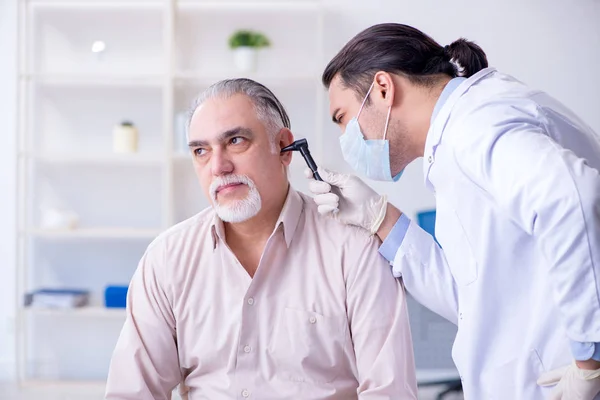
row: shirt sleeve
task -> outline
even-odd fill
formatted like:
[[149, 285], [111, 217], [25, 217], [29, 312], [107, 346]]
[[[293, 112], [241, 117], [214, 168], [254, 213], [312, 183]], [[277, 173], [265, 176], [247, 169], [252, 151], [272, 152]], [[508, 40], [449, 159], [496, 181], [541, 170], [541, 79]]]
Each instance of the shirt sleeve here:
[[392, 264], [396, 254], [401, 245], [410, 223], [410, 219], [403, 213], [402, 213], [398, 220], [394, 225], [392, 229], [382, 244], [379, 249], [379, 253], [388, 260]]
[[[459, 137], [453, 138], [456, 161], [467, 176], [493, 199], [499, 208], [516, 224], [537, 240], [552, 287], [552, 295], [569, 339], [578, 342], [600, 342], [600, 177], [600, 173], [572, 151], [561, 146], [547, 134], [547, 125], [543, 113], [534, 105], [515, 100], [509, 104], [492, 104], [481, 107], [466, 118]], [[573, 136], [573, 142], [580, 133], [573, 128], [573, 132], [560, 132], [566, 136]], [[467, 132], [479, 132], [470, 138]]]
[[129, 286], [126, 310], [126, 319], [111, 360], [109, 371], [105, 399], [110, 400], [125, 400], [144, 399], [169, 400], [173, 390], [181, 381], [175, 330], [175, 320], [168, 297], [164, 289], [165, 281], [162, 275], [157, 272], [164, 261], [160, 254], [161, 250], [146, 252], [141, 260]]
[[581, 342], [571, 341], [571, 351], [573, 355], [575, 360], [580, 361], [584, 361], [592, 359], [596, 361], [600, 361], [600, 343], [586, 342]]
[[349, 260], [353, 260], [354, 267], [348, 268], [346, 279], [348, 321], [356, 359], [357, 377], [359, 384], [357, 391], [359, 399], [377, 399], [388, 398], [417, 399], [417, 390], [413, 349], [405, 294], [402, 281], [393, 277], [389, 265], [378, 253], [378, 241], [374, 238], [365, 238], [368, 242], [363, 246], [357, 246], [353, 249], [349, 249]]
[[458, 321], [458, 297], [457, 286], [443, 251], [433, 237], [413, 221], [409, 221], [408, 227], [400, 245], [395, 253], [392, 271], [395, 277], [401, 277], [408, 292], [421, 304], [456, 325]]

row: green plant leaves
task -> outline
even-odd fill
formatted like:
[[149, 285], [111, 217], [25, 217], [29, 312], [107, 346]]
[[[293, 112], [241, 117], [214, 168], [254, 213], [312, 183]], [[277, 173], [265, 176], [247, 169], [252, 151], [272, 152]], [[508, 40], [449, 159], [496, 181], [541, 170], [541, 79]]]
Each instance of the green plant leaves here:
[[234, 49], [238, 47], [251, 47], [258, 48], [267, 47], [271, 45], [269, 40], [263, 33], [247, 30], [238, 30], [231, 35], [229, 39], [229, 44], [230, 48]]

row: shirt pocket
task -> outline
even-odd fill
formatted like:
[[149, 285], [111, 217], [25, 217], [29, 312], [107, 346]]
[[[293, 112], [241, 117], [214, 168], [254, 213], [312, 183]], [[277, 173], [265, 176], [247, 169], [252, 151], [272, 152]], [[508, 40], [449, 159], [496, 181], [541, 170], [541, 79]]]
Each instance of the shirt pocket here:
[[452, 274], [458, 286], [465, 286], [469, 285], [477, 280], [478, 274], [477, 262], [473, 254], [471, 246], [462, 224], [455, 211], [451, 206], [443, 202], [438, 203], [436, 213], [436, 236], [442, 248]]
[[280, 314], [269, 348], [277, 369], [277, 374], [284, 379], [297, 382], [320, 383], [329, 383], [336, 379], [340, 371], [340, 362], [348, 361], [344, 351], [344, 346], [347, 333], [347, 316], [325, 316], [319, 313], [286, 307]]

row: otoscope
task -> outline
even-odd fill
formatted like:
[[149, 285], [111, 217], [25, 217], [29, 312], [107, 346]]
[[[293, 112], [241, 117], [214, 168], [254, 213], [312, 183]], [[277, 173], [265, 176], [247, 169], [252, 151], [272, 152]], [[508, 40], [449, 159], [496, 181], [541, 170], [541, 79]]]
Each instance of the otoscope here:
[[308, 147], [308, 143], [306, 139], [300, 139], [295, 141], [291, 144], [283, 148], [281, 152], [295, 151], [299, 151], [305, 160], [308, 166], [311, 170], [315, 179], [321, 181], [323, 181], [319, 175], [317, 171], [317, 166], [313, 159], [311, 155]]

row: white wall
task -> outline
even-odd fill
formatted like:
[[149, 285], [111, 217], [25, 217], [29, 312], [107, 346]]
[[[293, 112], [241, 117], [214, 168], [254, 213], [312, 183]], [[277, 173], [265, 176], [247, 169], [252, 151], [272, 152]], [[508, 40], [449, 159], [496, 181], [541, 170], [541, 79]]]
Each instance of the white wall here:
[[14, 234], [16, 221], [15, 216], [15, 202], [16, 182], [15, 178], [16, 148], [15, 130], [16, 126], [16, 107], [15, 100], [16, 84], [15, 80], [16, 68], [16, 44], [15, 40], [16, 30], [16, 0], [1, 0], [0, 5], [0, 380], [9, 379], [14, 375], [14, 338], [13, 334], [15, 294], [14, 286], [15, 280], [15, 256], [16, 238]]
[[[422, 29], [444, 45], [462, 36], [478, 42], [488, 54], [490, 64], [517, 77], [534, 87], [544, 89], [567, 104], [600, 133], [600, 75], [598, 69], [600, 60], [600, 0], [577, 0], [570, 2], [559, 0], [508, 0], [501, 2], [482, 2], [475, 0], [457, 0], [450, 2], [428, 0], [412, 1], [378, 0], [361, 1], [325, 0], [328, 7], [326, 53], [331, 57], [352, 36], [369, 25], [381, 22], [404, 22]], [[15, 68], [15, 16], [16, 0], [1, 0], [0, 5], [0, 380], [12, 377], [13, 337], [9, 329], [13, 322], [15, 302], [14, 290], [15, 238], [14, 234], [15, 144], [14, 134], [15, 124], [14, 82]], [[434, 198], [423, 187], [419, 160], [410, 166], [400, 182], [393, 186], [378, 183], [377, 187], [389, 192], [393, 201], [410, 216], [420, 209], [434, 207]], [[331, 140], [326, 149], [331, 158], [316, 161], [333, 168], [345, 169], [337, 141], [339, 131], [330, 124], [326, 132]]]

